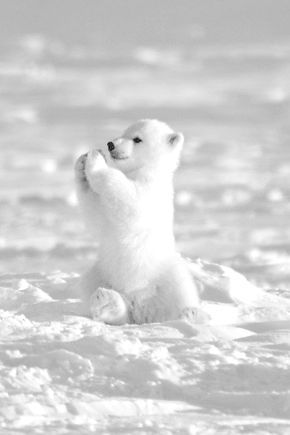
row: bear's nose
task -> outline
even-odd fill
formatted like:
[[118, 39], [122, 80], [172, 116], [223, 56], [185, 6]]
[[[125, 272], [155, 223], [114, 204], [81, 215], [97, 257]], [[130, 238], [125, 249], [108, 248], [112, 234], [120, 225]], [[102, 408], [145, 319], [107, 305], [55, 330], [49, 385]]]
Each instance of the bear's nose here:
[[110, 152], [114, 150], [115, 148], [115, 146], [113, 142], [111, 141], [107, 143], [108, 148]]

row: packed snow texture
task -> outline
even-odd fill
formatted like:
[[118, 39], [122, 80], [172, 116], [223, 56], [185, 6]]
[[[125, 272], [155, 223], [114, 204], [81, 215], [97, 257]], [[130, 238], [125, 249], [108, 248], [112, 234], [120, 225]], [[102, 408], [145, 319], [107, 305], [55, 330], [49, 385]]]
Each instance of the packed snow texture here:
[[[218, 16], [217, 25], [208, 14], [203, 26], [192, 22], [202, 3], [184, 0], [177, 15], [173, 10], [164, 15], [164, 1], [129, 2], [133, 11], [154, 14], [154, 18], [135, 21], [120, 1], [89, 2], [91, 9], [84, 8], [84, 2], [70, 1], [71, 22], [64, 14], [67, 2], [30, 2], [34, 9], [12, 2], [3, 3], [0, 19], [0, 187], [0, 435], [33, 434], [175, 434], [188, 435], [290, 434], [290, 162], [290, 74], [290, 37], [282, 39], [283, 21], [258, 1], [235, 1], [242, 7], [248, 3], [248, 26], [244, 30], [245, 38], [237, 41], [245, 21], [235, 17], [228, 1], [212, 3], [208, 11]], [[95, 144], [106, 143], [131, 123], [142, 117], [160, 118], [184, 133], [186, 140], [180, 168], [175, 177], [175, 231], [178, 250], [191, 260], [191, 267], [202, 289], [202, 308], [207, 315], [195, 324], [182, 321], [115, 327], [104, 325], [84, 316], [74, 290], [79, 277], [96, 258], [97, 242], [84, 232], [73, 186], [73, 165], [77, 156]], [[280, 39], [258, 37], [275, 22]], [[113, 9], [112, 22], [104, 19], [108, 3]], [[269, 19], [263, 28], [261, 6]], [[220, 26], [223, 10], [228, 24]], [[6, 8], [12, 8], [9, 18], [5, 14]], [[142, 40], [140, 30], [148, 32]], [[161, 21], [165, 32], [160, 32]]]
[[105, 433], [169, 433], [174, 428], [174, 433], [209, 433], [213, 430], [223, 433], [261, 433], [265, 430], [283, 434], [289, 425], [290, 403], [289, 377], [290, 361], [289, 335], [290, 325], [290, 300], [256, 288], [240, 275], [230, 269], [199, 261], [192, 265], [204, 291], [203, 310], [208, 313], [209, 320], [194, 324], [179, 320], [155, 324], [131, 325], [112, 327], [82, 316], [80, 300], [72, 298], [77, 277], [64, 273], [23, 275], [22, 280], [12, 275], [2, 276], [0, 291], [1, 312], [0, 317], [1, 363], [0, 424], [5, 433], [11, 429], [30, 432], [41, 427], [48, 433], [73, 433], [101, 431]]

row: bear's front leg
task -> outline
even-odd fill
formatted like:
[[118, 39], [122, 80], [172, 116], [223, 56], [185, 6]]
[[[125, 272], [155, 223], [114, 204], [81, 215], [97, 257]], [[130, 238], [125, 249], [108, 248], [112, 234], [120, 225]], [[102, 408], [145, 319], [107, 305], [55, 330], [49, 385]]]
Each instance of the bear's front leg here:
[[109, 168], [108, 167], [105, 158], [103, 154], [100, 150], [91, 150], [88, 154], [85, 164], [85, 175], [92, 190], [98, 193], [102, 190], [102, 185], [106, 176], [105, 172], [107, 172]]
[[85, 171], [87, 157], [88, 155], [87, 153], [82, 155], [77, 159], [77, 160], [75, 164], [75, 178], [78, 190], [82, 191], [86, 191], [89, 189], [89, 185]]
[[120, 294], [114, 290], [105, 288], [99, 287], [92, 295], [90, 299], [90, 309], [92, 317], [95, 320], [102, 321], [107, 324], [114, 325], [121, 325], [129, 323], [129, 319], [128, 306], [126, 302]]
[[133, 181], [128, 178], [123, 172], [115, 168], [108, 166], [104, 157], [103, 153], [97, 150], [90, 151], [86, 162], [85, 173], [90, 186], [93, 191], [98, 194], [104, 210], [108, 219], [116, 220], [116, 215], [119, 221], [123, 216], [125, 220], [135, 212], [137, 196], [136, 187]]

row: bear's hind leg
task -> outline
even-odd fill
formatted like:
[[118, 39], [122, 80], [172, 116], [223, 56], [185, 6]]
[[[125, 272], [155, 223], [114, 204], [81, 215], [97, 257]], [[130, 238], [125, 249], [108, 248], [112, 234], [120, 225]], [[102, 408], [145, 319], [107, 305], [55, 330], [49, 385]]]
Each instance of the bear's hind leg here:
[[186, 308], [199, 306], [199, 298], [198, 293], [197, 286], [192, 276], [189, 272], [187, 265], [181, 256], [178, 255], [176, 259], [167, 270], [162, 279], [162, 283], [163, 291], [167, 291], [166, 292], [168, 299], [175, 308], [180, 312]]
[[200, 323], [201, 314], [199, 306], [199, 299], [196, 285], [183, 259], [179, 255], [173, 259], [162, 272], [155, 282], [148, 285], [148, 287], [132, 293], [130, 296], [130, 310], [133, 322], [138, 324], [160, 322], [181, 319], [194, 323]]
[[178, 319], [187, 321], [194, 324], [207, 323], [210, 319], [208, 315], [204, 312], [200, 306], [200, 304], [197, 285], [188, 269], [188, 266], [182, 257], [178, 256], [177, 260], [163, 277], [161, 294], [162, 292], [162, 299], [166, 299], [169, 304], [168, 310], [170, 313], [171, 319]]
[[100, 287], [92, 293], [90, 300], [90, 311], [93, 319], [99, 321], [112, 325], [121, 325], [129, 323], [129, 316], [127, 304], [121, 294], [111, 289], [110, 289]]

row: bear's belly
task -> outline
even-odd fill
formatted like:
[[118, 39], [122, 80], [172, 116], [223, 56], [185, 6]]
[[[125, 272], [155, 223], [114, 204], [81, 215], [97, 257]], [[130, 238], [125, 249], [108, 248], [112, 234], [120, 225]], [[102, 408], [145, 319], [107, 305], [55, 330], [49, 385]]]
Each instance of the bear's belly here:
[[149, 234], [145, 232], [120, 238], [116, 237], [111, 237], [107, 238], [100, 244], [99, 253], [99, 262], [98, 266], [103, 280], [109, 284], [114, 289], [120, 292], [128, 293], [145, 287], [160, 274], [163, 269], [164, 265], [168, 264], [169, 260], [175, 253], [173, 237], [162, 237], [162, 234]]

